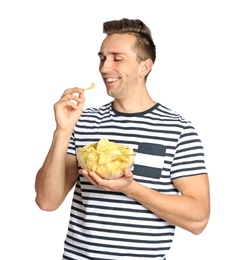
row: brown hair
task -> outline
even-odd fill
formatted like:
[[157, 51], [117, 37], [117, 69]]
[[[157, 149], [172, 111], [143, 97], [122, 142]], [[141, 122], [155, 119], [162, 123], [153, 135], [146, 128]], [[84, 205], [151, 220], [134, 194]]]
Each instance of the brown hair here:
[[137, 39], [135, 47], [136, 49], [137, 56], [140, 61], [146, 60], [146, 59], [150, 58], [153, 62], [154, 64], [156, 57], [156, 47], [153, 41], [151, 32], [150, 30], [141, 20], [137, 19], [130, 19], [124, 18], [120, 20], [115, 20], [104, 22], [103, 27], [103, 33], [104, 33], [108, 35], [116, 33], [117, 34], [123, 34], [125, 33], [135, 35]]

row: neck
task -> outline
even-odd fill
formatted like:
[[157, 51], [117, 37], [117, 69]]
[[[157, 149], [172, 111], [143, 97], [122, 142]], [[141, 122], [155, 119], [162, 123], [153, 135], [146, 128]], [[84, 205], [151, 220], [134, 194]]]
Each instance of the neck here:
[[129, 98], [127, 99], [115, 99], [114, 102], [114, 108], [118, 111], [124, 113], [134, 113], [141, 112], [145, 111], [149, 109], [157, 103], [155, 102], [148, 94], [144, 96], [142, 95], [136, 99]]

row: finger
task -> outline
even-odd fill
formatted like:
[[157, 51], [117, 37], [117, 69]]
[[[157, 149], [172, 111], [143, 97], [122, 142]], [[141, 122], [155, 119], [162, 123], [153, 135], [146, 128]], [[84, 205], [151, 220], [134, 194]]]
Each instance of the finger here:
[[70, 88], [65, 90], [62, 95], [60, 99], [61, 100], [67, 99], [74, 100], [78, 99], [78, 100], [79, 102], [81, 98], [83, 101], [84, 97], [83, 95], [84, 91], [81, 89], [76, 87], [74, 88]]
[[84, 90], [80, 88], [76, 87], [72, 88], [69, 88], [64, 91], [62, 96], [64, 96], [68, 94], [77, 94], [75, 93], [79, 94], [84, 92]]
[[92, 184], [98, 186], [97, 182], [91, 177], [91, 173], [90, 175], [89, 172], [83, 169], [82, 168], [81, 172], [84, 177]]
[[95, 173], [91, 171], [89, 171], [88, 174], [91, 179], [96, 183], [98, 184], [96, 185], [102, 186], [102, 182], [103, 180], [100, 176]]
[[124, 172], [124, 176], [128, 178], [132, 178], [133, 176], [133, 174], [129, 168], [126, 168]]
[[70, 100], [64, 99], [65, 100], [60, 100], [54, 105], [55, 109], [66, 108], [75, 109], [75, 110], [79, 109], [79, 106], [74, 102]]
[[71, 94], [67, 94], [61, 97], [61, 99], [56, 103], [56, 107], [58, 105], [59, 107], [59, 104], [63, 106], [61, 107], [68, 107], [76, 109], [84, 108], [83, 107], [85, 100], [83, 93], [79, 93], [81, 94], [78, 96]]
[[91, 181], [91, 183], [92, 183], [97, 186], [100, 187], [105, 190], [112, 190], [112, 189], [111, 185], [110, 185], [113, 180], [102, 179], [100, 176], [93, 172], [89, 171], [88, 174]]
[[76, 103], [81, 102], [84, 100], [84, 96], [83, 93], [80, 93], [79, 96], [74, 94], [69, 94], [71, 93], [67, 94], [63, 96], [62, 96], [60, 100], [68, 100], [76, 102]]

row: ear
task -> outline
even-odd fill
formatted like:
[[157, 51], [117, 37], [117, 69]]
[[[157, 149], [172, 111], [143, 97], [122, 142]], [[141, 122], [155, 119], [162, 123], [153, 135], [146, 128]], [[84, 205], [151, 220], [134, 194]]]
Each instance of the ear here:
[[153, 65], [153, 61], [151, 59], [147, 59], [143, 61], [141, 61], [140, 68], [140, 77], [144, 77], [143, 78], [151, 71]]

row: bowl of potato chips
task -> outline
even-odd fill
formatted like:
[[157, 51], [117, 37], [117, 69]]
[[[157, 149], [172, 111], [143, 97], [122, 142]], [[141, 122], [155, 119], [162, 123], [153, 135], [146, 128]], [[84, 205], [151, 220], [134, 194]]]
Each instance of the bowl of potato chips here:
[[84, 169], [90, 171], [94, 172], [104, 179], [115, 179], [120, 178], [123, 174], [124, 170], [133, 166], [136, 154], [133, 149], [126, 145], [122, 145], [115, 142], [110, 141], [107, 139], [101, 139], [96, 143], [91, 144], [77, 148], [77, 157], [79, 165]]

